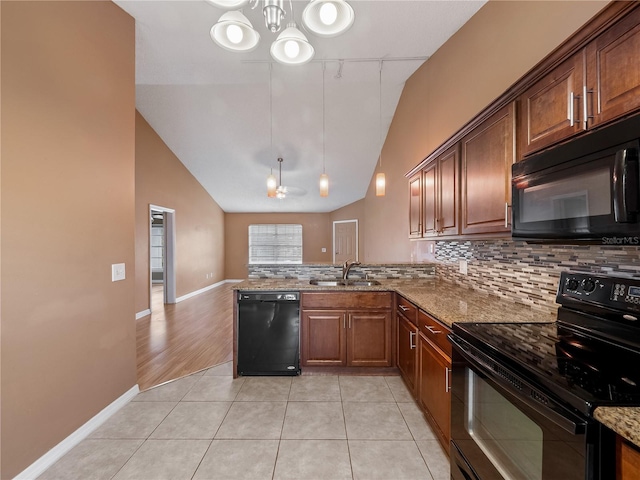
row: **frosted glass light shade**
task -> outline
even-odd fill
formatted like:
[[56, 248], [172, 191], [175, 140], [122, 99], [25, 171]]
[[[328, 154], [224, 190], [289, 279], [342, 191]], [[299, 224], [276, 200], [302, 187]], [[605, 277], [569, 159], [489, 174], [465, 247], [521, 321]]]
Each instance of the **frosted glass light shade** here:
[[376, 176], [376, 196], [384, 196], [385, 194], [385, 188], [386, 184], [385, 175], [384, 173], [378, 173]]
[[[302, 65], [308, 63], [313, 58], [315, 51], [313, 47], [308, 41], [306, 37], [298, 29], [295, 23], [289, 23], [286, 28], [271, 45], [270, 53], [273, 58], [280, 63], [288, 65]], [[297, 48], [292, 47], [292, 43], [296, 44]]]
[[[249, 20], [240, 11], [231, 11], [223, 14], [215, 25], [211, 28], [210, 35], [213, 41], [218, 45], [226, 50], [238, 52], [248, 52], [254, 50], [257, 46], [261, 36], [258, 33], [253, 27]], [[238, 34], [238, 28], [242, 34]]]
[[327, 174], [323, 173], [320, 177], [319, 184], [320, 196], [323, 197], [327, 197], [329, 193], [329, 178]]
[[271, 174], [267, 177], [267, 196], [270, 198], [275, 198], [276, 196], [277, 182], [275, 175]]
[[205, 0], [210, 4], [218, 8], [225, 10], [237, 10], [242, 8], [250, 3], [250, 0]]
[[[302, 19], [304, 26], [317, 36], [324, 37], [333, 37], [342, 34], [353, 25], [355, 18], [355, 14], [353, 9], [345, 0], [312, 0], [305, 8], [303, 12]], [[336, 17], [332, 23], [327, 13], [331, 13], [333, 9], [328, 7], [328, 3], [335, 7]]]

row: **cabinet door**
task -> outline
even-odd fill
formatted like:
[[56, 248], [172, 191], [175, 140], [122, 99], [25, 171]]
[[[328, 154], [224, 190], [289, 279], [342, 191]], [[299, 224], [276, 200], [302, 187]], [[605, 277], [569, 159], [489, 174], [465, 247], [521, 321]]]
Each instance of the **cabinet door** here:
[[380, 367], [391, 366], [391, 311], [349, 311], [347, 315], [347, 366], [373, 366]]
[[497, 112], [462, 139], [461, 166], [461, 177], [462, 183], [461, 202], [462, 206], [461, 227], [463, 234], [510, 232], [510, 226], [506, 226], [510, 193], [511, 166], [514, 160], [514, 105], [509, 104]]
[[536, 83], [518, 98], [520, 110], [518, 124], [518, 133], [521, 155], [524, 156], [570, 137], [580, 132], [585, 128], [583, 110], [583, 87], [585, 80], [585, 52], [581, 51], [568, 59]]
[[303, 366], [342, 366], [346, 364], [346, 341], [345, 328], [347, 315], [345, 311], [335, 310], [303, 310], [301, 330], [302, 337], [301, 356]]
[[634, 111], [640, 108], [640, 9], [636, 8], [619, 22], [599, 36], [587, 46], [587, 88], [591, 93], [587, 93], [587, 104], [588, 114], [594, 117], [587, 120], [590, 126], [600, 124]]
[[419, 338], [419, 387], [418, 400], [439, 439], [448, 452], [450, 437], [450, 376], [451, 360], [434, 346], [420, 333]]
[[416, 396], [417, 362], [417, 327], [410, 322], [402, 315], [398, 315], [398, 344], [397, 348], [398, 352], [398, 367], [404, 380], [412, 394]]
[[640, 478], [640, 449], [627, 441], [618, 435], [616, 438], [616, 478], [619, 480], [631, 480]]
[[441, 235], [455, 235], [459, 233], [458, 228], [459, 224], [458, 220], [459, 206], [458, 197], [459, 199], [459, 175], [458, 148], [457, 146], [443, 154], [438, 160], [438, 184], [439, 214], [438, 228]]
[[422, 215], [421, 208], [421, 174], [418, 174], [412, 178], [409, 183], [409, 191], [410, 195], [409, 200], [409, 237], [420, 237], [422, 229], [421, 219]]
[[434, 161], [425, 168], [422, 173], [423, 209], [422, 216], [423, 227], [422, 234], [425, 237], [430, 237], [438, 235], [438, 231], [437, 220], [439, 216], [437, 208], [437, 161]]

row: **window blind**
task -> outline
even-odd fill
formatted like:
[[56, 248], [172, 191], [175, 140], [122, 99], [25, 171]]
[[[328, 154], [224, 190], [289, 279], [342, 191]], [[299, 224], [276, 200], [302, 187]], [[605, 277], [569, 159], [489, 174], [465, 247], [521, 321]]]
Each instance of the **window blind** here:
[[296, 224], [256, 224], [254, 225], [249, 225], [249, 264], [302, 264], [302, 225]]

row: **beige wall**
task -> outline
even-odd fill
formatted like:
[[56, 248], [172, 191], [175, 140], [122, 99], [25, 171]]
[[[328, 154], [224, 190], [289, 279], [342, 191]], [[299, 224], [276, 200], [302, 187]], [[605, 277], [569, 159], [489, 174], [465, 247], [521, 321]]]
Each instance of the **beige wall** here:
[[407, 80], [383, 148], [382, 167], [387, 179], [386, 197], [375, 197], [374, 184], [375, 171], [365, 199], [366, 222], [364, 232], [366, 248], [365, 261], [388, 262], [409, 261], [411, 250], [408, 238], [408, 185], [404, 174], [419, 163], [444, 141], [464, 125], [605, 6], [607, 1], [490, 1]]
[[364, 229], [363, 227], [365, 223], [365, 201], [363, 199], [331, 212], [330, 215], [331, 228], [330, 235], [331, 235], [329, 248], [333, 248], [333, 222], [343, 220], [350, 220], [354, 219], [358, 220], [358, 248], [359, 260], [363, 262], [365, 257], [365, 246]]
[[[136, 384], [134, 285], [134, 146], [135, 95], [134, 20], [112, 2], [2, 2], [2, 65], [1, 88], [2, 144], [1, 215], [2, 227], [1, 370], [2, 464], [1, 478], [12, 478]], [[111, 283], [111, 264], [125, 262], [127, 280]]]
[[[247, 277], [248, 251], [248, 225], [253, 224], [301, 224], [303, 228], [303, 263], [331, 263], [332, 259], [331, 252], [331, 225], [330, 214], [326, 213], [225, 213], [225, 275], [227, 279], [242, 279]], [[321, 248], [326, 248], [326, 253], [321, 252]]]
[[213, 284], [224, 279], [224, 213], [218, 205], [161, 139], [139, 112], [136, 112], [136, 275], [135, 283], [136, 299], [136, 311], [140, 312], [149, 308], [150, 301], [149, 296], [149, 204], [175, 209], [176, 237], [176, 290], [179, 297]]

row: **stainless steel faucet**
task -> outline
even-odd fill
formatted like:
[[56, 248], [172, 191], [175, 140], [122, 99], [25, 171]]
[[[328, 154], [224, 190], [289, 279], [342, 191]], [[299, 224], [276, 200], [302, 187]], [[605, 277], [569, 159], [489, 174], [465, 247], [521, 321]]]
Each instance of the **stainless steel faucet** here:
[[350, 270], [353, 266], [357, 266], [361, 264], [360, 262], [351, 260], [348, 260], [344, 262], [342, 269], [342, 279], [346, 281], [347, 279], [348, 281], [348, 277]]

